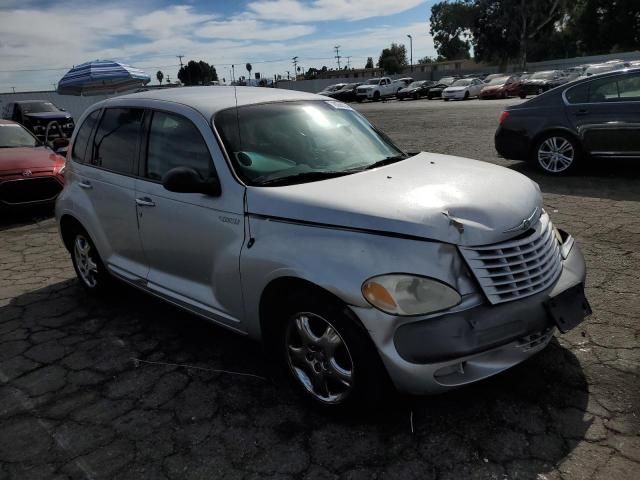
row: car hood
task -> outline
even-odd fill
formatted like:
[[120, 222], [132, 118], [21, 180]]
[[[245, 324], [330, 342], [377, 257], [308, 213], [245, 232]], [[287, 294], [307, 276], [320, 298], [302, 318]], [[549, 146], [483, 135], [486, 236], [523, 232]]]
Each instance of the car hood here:
[[51, 150], [45, 147], [37, 147], [33, 148], [27, 147], [19, 147], [15, 148], [0, 148], [0, 172], [4, 172], [21, 171], [27, 169], [35, 171], [52, 171], [56, 165], [60, 165], [65, 161], [62, 157], [56, 154]]
[[361, 89], [373, 89], [379, 86], [377, 85], [362, 85], [356, 88]]
[[36, 119], [48, 120], [71, 119], [71, 114], [64, 112], [40, 112], [38, 113], [31, 113], [25, 114], [26, 117]]
[[403, 88], [398, 92], [403, 93], [413, 93], [417, 91], [418, 89], [419, 88], [415, 88], [411, 87], [413, 88]]
[[373, 170], [311, 183], [277, 187], [247, 187], [247, 206], [250, 214], [334, 227], [391, 233], [463, 245], [482, 245], [503, 241], [514, 236], [514, 229], [537, 208], [541, 211], [542, 201], [539, 187], [528, 178], [512, 170], [487, 163], [458, 157], [423, 152], [406, 160]]
[[481, 89], [484, 91], [491, 91], [498, 90], [505, 87], [505, 84], [502, 84], [498, 85], [485, 86]]
[[454, 87], [446, 87], [444, 90], [448, 92], [457, 92], [464, 91], [469, 87], [467, 86], [458, 86]]

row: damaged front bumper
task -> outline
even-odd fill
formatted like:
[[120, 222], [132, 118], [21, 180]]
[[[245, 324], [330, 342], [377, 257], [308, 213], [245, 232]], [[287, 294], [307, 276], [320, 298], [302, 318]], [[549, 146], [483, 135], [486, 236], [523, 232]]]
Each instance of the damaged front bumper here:
[[552, 296], [558, 301], [564, 297], [559, 294], [584, 283], [586, 276], [585, 262], [580, 250], [571, 238], [571, 244], [562, 263], [562, 271], [557, 281], [547, 290], [519, 300], [490, 306], [486, 301], [479, 301], [468, 308], [422, 319], [413, 319], [401, 324], [393, 322], [394, 327], [386, 330], [378, 327], [387, 319], [379, 318], [382, 314], [374, 309], [353, 309], [370, 333], [393, 382], [399, 391], [415, 394], [426, 394], [440, 392], [487, 378], [518, 364], [546, 347], [556, 330], [555, 323], [548, 311], [546, 304]]

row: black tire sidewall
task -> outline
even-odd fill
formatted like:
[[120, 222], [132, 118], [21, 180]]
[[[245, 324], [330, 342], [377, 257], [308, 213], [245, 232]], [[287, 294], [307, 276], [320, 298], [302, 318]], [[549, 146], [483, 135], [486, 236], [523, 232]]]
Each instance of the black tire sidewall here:
[[[322, 408], [333, 411], [349, 411], [357, 406], [376, 407], [385, 398], [389, 388], [388, 376], [373, 343], [368, 334], [348, 308], [329, 296], [314, 290], [295, 290], [280, 310], [280, 323], [273, 341], [277, 343], [273, 351], [277, 354], [280, 366], [286, 374], [288, 381], [299, 394], [309, 402]], [[295, 377], [289, 365], [286, 341], [286, 332], [288, 324], [295, 315], [301, 312], [307, 312], [316, 314], [328, 321], [339, 333], [347, 347], [353, 363], [353, 379], [354, 385], [352, 393], [341, 404], [327, 404], [313, 397]]]
[[[71, 235], [72, 240], [71, 241], [70, 250], [72, 262], [75, 271], [78, 278], [78, 281], [85, 291], [94, 294], [98, 294], [104, 292], [109, 286], [111, 278], [106, 269], [92, 239], [84, 229], [76, 228]], [[97, 281], [96, 285], [92, 287], [85, 283], [81, 275], [76, 261], [75, 252], [75, 242], [78, 235], [83, 236], [87, 241], [89, 243], [93, 258], [97, 265], [98, 272], [96, 277]]]

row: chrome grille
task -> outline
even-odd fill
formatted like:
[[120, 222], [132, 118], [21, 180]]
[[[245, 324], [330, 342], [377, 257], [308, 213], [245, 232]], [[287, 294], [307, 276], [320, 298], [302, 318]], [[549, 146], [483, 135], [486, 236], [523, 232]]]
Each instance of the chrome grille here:
[[552, 224], [547, 214], [543, 214], [536, 225], [526, 235], [497, 244], [477, 247], [460, 247], [461, 252], [490, 302], [496, 304], [513, 300], [532, 295], [550, 287], [558, 277], [562, 268], [560, 249], [554, 234]]

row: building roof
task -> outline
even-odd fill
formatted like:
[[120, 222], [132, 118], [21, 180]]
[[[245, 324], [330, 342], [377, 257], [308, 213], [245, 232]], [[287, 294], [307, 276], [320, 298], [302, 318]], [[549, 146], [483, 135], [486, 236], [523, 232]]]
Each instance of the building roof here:
[[185, 87], [162, 90], [145, 91], [111, 98], [97, 104], [101, 106], [114, 106], [127, 103], [132, 100], [152, 100], [179, 103], [193, 108], [208, 117], [223, 109], [239, 106], [268, 102], [302, 100], [327, 100], [327, 97], [291, 90], [254, 87], [210, 86], [202, 87]]

